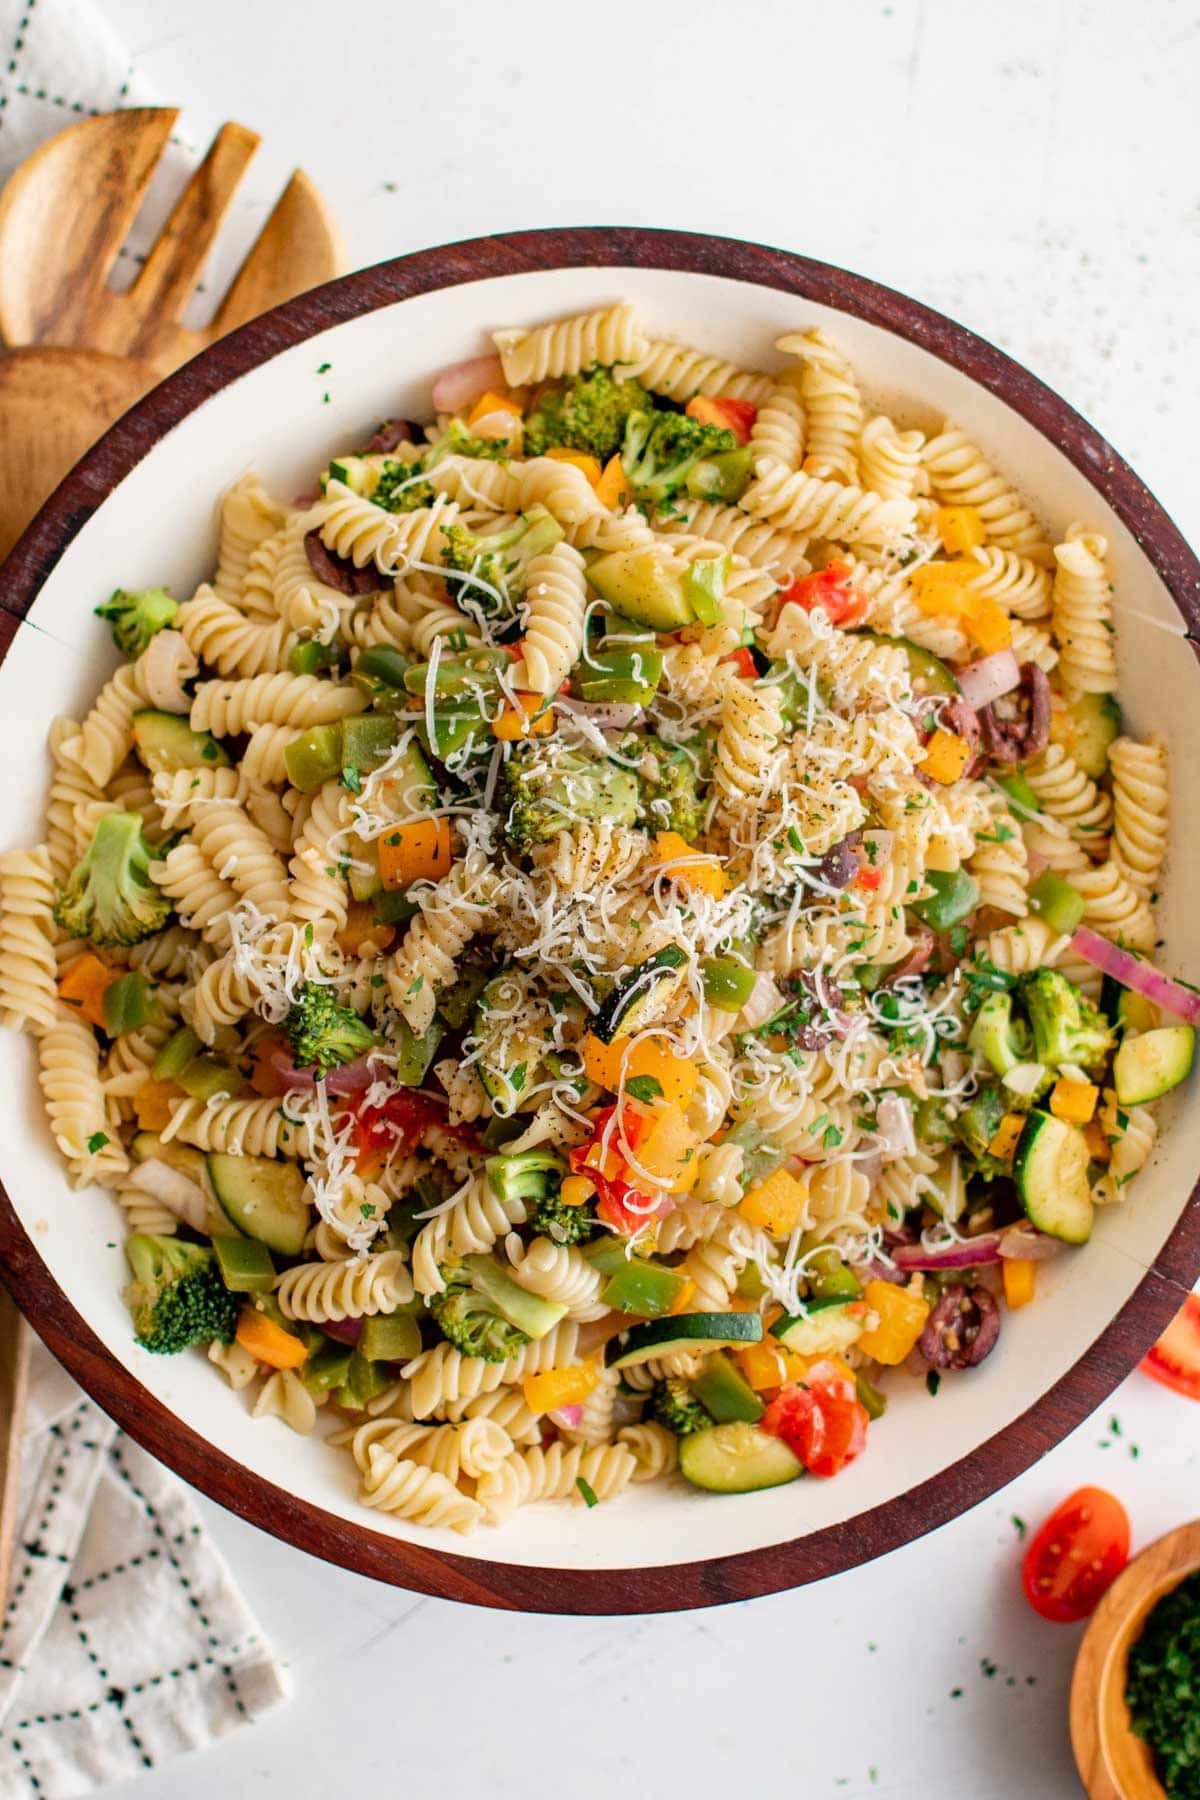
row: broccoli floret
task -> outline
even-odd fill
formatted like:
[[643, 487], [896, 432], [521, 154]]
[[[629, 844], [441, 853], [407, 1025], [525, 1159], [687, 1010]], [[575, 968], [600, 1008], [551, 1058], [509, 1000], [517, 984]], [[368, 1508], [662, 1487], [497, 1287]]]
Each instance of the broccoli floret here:
[[563, 537], [563, 531], [544, 506], [534, 506], [511, 527], [488, 535], [477, 535], [465, 526], [452, 525], [444, 532], [443, 560], [448, 570], [462, 573], [463, 580], [450, 573], [446, 577], [446, 587], [454, 599], [469, 598], [487, 617], [513, 617], [525, 590], [529, 561], [553, 547]]
[[116, 646], [127, 658], [134, 659], [141, 655], [157, 632], [171, 625], [178, 610], [178, 603], [163, 587], [139, 591], [116, 590], [109, 601], [95, 609], [96, 615], [109, 621]]
[[408, 512], [433, 505], [436, 497], [434, 488], [428, 480], [414, 478], [423, 472], [424, 460], [419, 458], [410, 462], [397, 459], [389, 459], [384, 465], [370, 496], [372, 503], [390, 512]]
[[1098, 1008], [1057, 970], [1040, 969], [1020, 982], [1020, 992], [1033, 1029], [1035, 1057], [1050, 1067], [1073, 1065], [1092, 1075], [1100, 1074], [1115, 1042], [1112, 1029]]
[[331, 986], [318, 982], [307, 982], [299, 991], [286, 1016], [285, 1026], [297, 1068], [315, 1067], [322, 1077], [331, 1067], [353, 1061], [381, 1043], [379, 1036], [350, 1008], [339, 1004]]
[[587, 1241], [597, 1235], [601, 1228], [588, 1205], [565, 1205], [557, 1194], [547, 1193], [535, 1202], [530, 1213], [530, 1222], [535, 1230], [549, 1237], [556, 1243], [569, 1245]]
[[691, 843], [697, 839], [704, 827], [705, 802], [701, 792], [704, 781], [702, 753], [690, 746], [667, 744], [652, 734], [633, 735], [622, 742], [619, 753], [631, 762], [636, 758], [635, 773], [639, 792], [637, 823], [652, 831], [673, 830]]
[[651, 1418], [679, 1436], [685, 1436], [708, 1427], [713, 1422], [705, 1408], [695, 1398], [684, 1380], [672, 1377], [656, 1383], [652, 1390], [647, 1413]]
[[699, 422], [681, 413], [633, 413], [626, 424], [621, 455], [623, 469], [636, 499], [654, 504], [668, 501], [683, 488], [692, 469], [702, 460], [736, 448], [736, 439], [731, 431]]
[[500, 1315], [487, 1298], [468, 1285], [461, 1285], [455, 1270], [445, 1269], [442, 1276], [448, 1283], [443, 1293], [430, 1297], [429, 1306], [444, 1336], [462, 1355], [498, 1363], [508, 1361], [530, 1341], [529, 1337]]
[[450, 455], [501, 461], [509, 461], [511, 453], [508, 438], [491, 439], [473, 436], [459, 419], [451, 419], [446, 430], [432, 447], [425, 460], [425, 467], [430, 469]]
[[153, 1353], [174, 1354], [194, 1344], [215, 1340], [227, 1345], [233, 1338], [240, 1306], [239, 1297], [225, 1287], [212, 1249], [150, 1234], [135, 1234], [128, 1239], [124, 1248], [133, 1278], [124, 1295], [132, 1316], [138, 1343]]
[[628, 420], [634, 414], [654, 411], [653, 397], [634, 380], [616, 381], [608, 368], [598, 368], [563, 385], [556, 384], [543, 388], [525, 422], [525, 453], [537, 457], [550, 448], [561, 447], [592, 453], [604, 464], [620, 449]]
[[536, 1150], [530, 1150], [511, 1155], [497, 1155], [489, 1158], [485, 1165], [488, 1182], [494, 1194], [503, 1202], [522, 1200], [537, 1200], [557, 1191], [566, 1168], [562, 1160], [552, 1153]]
[[638, 809], [638, 785], [633, 772], [605, 759], [590, 757], [580, 752], [563, 752], [551, 758], [536, 744], [517, 744], [504, 769], [502, 804], [505, 809], [505, 832], [511, 844], [520, 850], [549, 840], [582, 821], [608, 819], [618, 825], [634, 825]]
[[171, 913], [171, 902], [150, 879], [149, 870], [156, 855], [143, 836], [141, 814], [122, 811], [101, 815], [88, 848], [57, 897], [53, 917], [71, 936], [84, 937], [99, 946], [126, 946], [135, 944], [161, 930]]

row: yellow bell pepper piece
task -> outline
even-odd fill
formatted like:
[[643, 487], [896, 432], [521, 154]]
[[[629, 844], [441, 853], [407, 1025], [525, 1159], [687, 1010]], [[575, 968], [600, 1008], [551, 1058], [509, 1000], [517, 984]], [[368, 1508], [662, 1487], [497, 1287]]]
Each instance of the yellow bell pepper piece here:
[[775, 1340], [765, 1339], [760, 1342], [747, 1345], [738, 1353], [737, 1361], [744, 1378], [756, 1392], [766, 1391], [803, 1378], [809, 1367], [811, 1360], [787, 1349]]
[[931, 1311], [928, 1302], [904, 1288], [876, 1279], [868, 1282], [863, 1297], [868, 1308], [877, 1318], [877, 1324], [863, 1332], [858, 1340], [858, 1347], [872, 1359], [886, 1365], [897, 1365], [904, 1361], [916, 1344]]
[[614, 510], [627, 504], [632, 496], [619, 454], [611, 457], [598, 480], [594, 484], [597, 499], [605, 506]]
[[1002, 1260], [1002, 1274], [1005, 1299], [1010, 1308], [1016, 1309], [1029, 1303], [1035, 1297], [1036, 1277], [1036, 1263], [1031, 1260], [1011, 1258]]
[[660, 865], [672, 865], [666, 869], [669, 879], [690, 892], [701, 892], [715, 898], [722, 898], [729, 889], [729, 879], [715, 856], [696, 851], [680, 834], [673, 831], [656, 833], [655, 844], [656, 859]]
[[962, 776], [972, 757], [971, 745], [962, 736], [939, 727], [929, 740], [919, 769], [942, 785], [951, 785]]
[[483, 393], [475, 403], [468, 417], [468, 426], [472, 426], [490, 415], [507, 412], [519, 419], [522, 415], [521, 405], [511, 394], [488, 390]]
[[[677, 1055], [666, 1038], [648, 1035], [634, 1040], [622, 1035], [607, 1044], [590, 1032], [583, 1043], [584, 1069], [590, 1080], [614, 1093], [629, 1089], [631, 1079], [643, 1083], [643, 1093], [633, 1090], [634, 1097], [649, 1102], [660, 1100], [673, 1107], [685, 1107], [696, 1088], [698, 1077], [695, 1067], [687, 1058]], [[650, 1084], [657, 1082], [657, 1093]]]
[[699, 1168], [699, 1160], [695, 1154], [700, 1141], [699, 1135], [688, 1123], [684, 1112], [679, 1105], [659, 1105], [652, 1112], [650, 1126], [633, 1153], [637, 1165], [658, 1180], [671, 1182], [672, 1191], [678, 1191], [680, 1185], [693, 1186]]
[[1018, 1113], [1005, 1114], [987, 1147], [989, 1154], [1003, 1161], [1009, 1160], [1012, 1156], [1025, 1125], [1025, 1116]]
[[580, 469], [594, 488], [602, 479], [602, 467], [598, 458], [594, 455], [566, 447], [556, 446], [543, 452], [548, 458], [570, 464]]
[[540, 1414], [585, 1401], [602, 1378], [598, 1359], [592, 1359], [580, 1365], [551, 1369], [526, 1377], [521, 1386], [526, 1403], [532, 1412]]
[[669, 1315], [679, 1316], [694, 1310], [694, 1304], [696, 1292], [695, 1283], [689, 1278], [678, 1294], [668, 1310]]
[[1110, 1160], [1112, 1147], [1099, 1118], [1093, 1117], [1084, 1127], [1084, 1134], [1088, 1147], [1090, 1159], [1097, 1162], [1106, 1163]]
[[182, 1091], [174, 1081], [147, 1078], [136, 1090], [133, 1096], [133, 1103], [139, 1131], [160, 1132], [169, 1124], [172, 1114], [172, 1102], [177, 1102], [182, 1096]]
[[517, 697], [520, 703], [520, 710], [506, 704], [491, 723], [492, 734], [500, 741], [513, 742], [532, 736], [549, 735], [554, 729], [554, 710], [546, 704], [542, 695], [521, 692]]
[[976, 508], [968, 506], [939, 506], [935, 512], [936, 524], [945, 550], [951, 555], [983, 546], [986, 540], [986, 535], [982, 517]]
[[923, 613], [956, 618], [976, 645], [988, 655], [1010, 647], [1012, 642], [1011, 622], [1002, 608], [989, 597], [971, 592], [964, 584], [966, 565], [949, 563], [925, 564], [913, 571], [910, 581], [916, 605]]
[[802, 1220], [809, 1195], [808, 1184], [781, 1167], [748, 1191], [740, 1203], [738, 1211], [747, 1222], [766, 1231], [772, 1237], [788, 1236]]
[[558, 1196], [561, 1203], [570, 1207], [583, 1206], [597, 1192], [595, 1186], [586, 1176], [570, 1175], [563, 1178]]
[[1075, 1081], [1061, 1076], [1051, 1091], [1049, 1102], [1050, 1111], [1062, 1121], [1083, 1126], [1090, 1121], [1094, 1115], [1099, 1096], [1099, 1088], [1092, 1083]]

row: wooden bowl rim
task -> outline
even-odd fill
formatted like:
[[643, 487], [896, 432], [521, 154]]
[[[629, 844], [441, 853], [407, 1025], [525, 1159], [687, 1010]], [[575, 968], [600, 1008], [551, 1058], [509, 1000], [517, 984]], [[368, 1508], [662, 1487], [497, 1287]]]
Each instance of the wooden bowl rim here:
[[[1094, 1731], [1098, 1745], [1105, 1737], [1104, 1706], [1109, 1689], [1117, 1682], [1124, 1693], [1129, 1652], [1153, 1606], [1192, 1574], [1200, 1573], [1200, 1518], [1171, 1529], [1141, 1549], [1110, 1587], [1089, 1621], [1076, 1653], [1069, 1700], [1072, 1744], [1081, 1777], [1085, 1776], [1085, 1732]], [[1113, 1655], [1111, 1649], [1128, 1631], [1128, 1641]], [[1098, 1666], [1103, 1671], [1093, 1684], [1090, 1670]], [[1126, 1727], [1126, 1737], [1136, 1736]], [[1165, 1567], [1158, 1566], [1165, 1555]]]
[[[564, 1569], [486, 1561], [395, 1539], [298, 1498], [220, 1452], [162, 1405], [107, 1350], [52, 1280], [0, 1185], [0, 1273], [30, 1322], [76, 1379], [131, 1436], [191, 1484], [270, 1534], [353, 1571], [435, 1596], [506, 1609], [571, 1614], [610, 1614], [671, 1611], [748, 1599], [839, 1573], [920, 1537], [988, 1497], [1051, 1449], [1106, 1398], [1164, 1328], [1200, 1275], [1200, 1180], [1158, 1257], [1121, 1310], [1072, 1368], [1022, 1415], [961, 1459], [909, 1491], [854, 1517], [791, 1541], [722, 1557], [648, 1568]], [[564, 268], [632, 266], [726, 277], [832, 307], [919, 345], [995, 394], [1066, 455], [1126, 524], [1179, 606], [1193, 635], [1200, 635], [1200, 563], [1160, 504], [1100, 434], [1045, 384], [987, 341], [927, 306], [863, 276], [768, 246], [708, 235], [637, 227], [532, 230], [469, 240], [405, 255], [318, 287], [257, 319], [210, 347], [151, 391], [94, 446], [51, 496], [0, 569], [0, 658], [55, 563], [107, 495], [170, 429], [210, 395], [277, 354], [329, 328], [409, 297], [493, 277]]]

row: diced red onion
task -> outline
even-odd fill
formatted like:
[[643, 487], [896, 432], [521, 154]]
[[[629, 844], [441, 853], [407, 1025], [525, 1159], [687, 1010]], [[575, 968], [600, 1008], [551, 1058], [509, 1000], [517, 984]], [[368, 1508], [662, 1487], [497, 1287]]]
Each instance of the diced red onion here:
[[150, 1158], [133, 1167], [128, 1180], [131, 1186], [159, 1201], [184, 1223], [198, 1231], [205, 1230], [209, 1215], [208, 1200], [202, 1188], [179, 1170], [157, 1158]]
[[742, 1009], [740, 1016], [740, 1029], [744, 1031], [753, 1030], [764, 1024], [778, 1013], [784, 1003], [784, 996], [772, 978], [764, 973], [759, 973], [749, 997]]
[[1020, 664], [1012, 649], [1005, 649], [956, 670], [956, 677], [963, 697], [972, 708], [979, 709], [1016, 688], [1021, 682]]
[[555, 1425], [568, 1429], [577, 1429], [582, 1419], [583, 1409], [582, 1403], [572, 1403], [551, 1411], [549, 1417]]
[[890, 1159], [915, 1154], [916, 1146], [911, 1110], [904, 1098], [894, 1093], [887, 1093], [879, 1102], [876, 1114], [876, 1128], [881, 1140], [881, 1155]]
[[1194, 1026], [1200, 1024], [1200, 994], [1165, 976], [1151, 964], [1114, 944], [1085, 926], [1080, 926], [1071, 938], [1071, 948], [1080, 956], [1123, 986]]
[[910, 1271], [920, 1270], [932, 1272], [973, 1267], [997, 1262], [1001, 1255], [999, 1234], [989, 1233], [974, 1239], [956, 1241], [931, 1250], [920, 1244], [898, 1246], [891, 1253], [898, 1268]]
[[326, 1089], [330, 1094], [342, 1096], [363, 1092], [386, 1073], [384, 1066], [377, 1063], [373, 1055], [369, 1054], [352, 1062], [332, 1068], [326, 1076]]
[[[297, 1091], [306, 1092], [315, 1087], [316, 1075], [312, 1068], [302, 1069], [295, 1066], [290, 1045], [284, 1037], [263, 1039], [256, 1049], [253, 1085], [256, 1091], [267, 1096]], [[352, 1062], [331, 1068], [326, 1077], [326, 1087], [329, 1094], [342, 1096], [362, 1092], [386, 1072], [371, 1053]]]
[[1047, 1260], [1063, 1252], [1066, 1247], [1062, 1241], [1040, 1231], [1027, 1222], [1020, 1222], [1004, 1229], [999, 1235], [999, 1253], [1002, 1258], [1035, 1261]]
[[339, 1320], [330, 1319], [317, 1321], [323, 1333], [339, 1342], [352, 1347], [356, 1345], [361, 1335], [364, 1321], [360, 1318], [348, 1318]]
[[434, 385], [432, 396], [434, 408], [438, 413], [459, 413], [469, 408], [489, 389], [505, 386], [501, 358], [495, 353], [456, 363], [441, 373]]

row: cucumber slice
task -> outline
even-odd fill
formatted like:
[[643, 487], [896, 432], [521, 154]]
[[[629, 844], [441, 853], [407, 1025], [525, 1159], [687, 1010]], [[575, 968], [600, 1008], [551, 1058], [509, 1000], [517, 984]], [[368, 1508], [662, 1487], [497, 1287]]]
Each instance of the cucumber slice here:
[[634, 967], [630, 973], [619, 981], [602, 1005], [592, 1024], [592, 1031], [603, 1043], [610, 1043], [619, 1036], [625, 1035], [650, 1022], [659, 1013], [664, 1000], [674, 988], [682, 983], [683, 977], [679, 972], [686, 961], [685, 953], [678, 945], [669, 944], [662, 950]]
[[791, 1482], [803, 1474], [803, 1466], [782, 1439], [762, 1431], [756, 1424], [743, 1421], [719, 1424], [679, 1439], [679, 1470], [692, 1485], [712, 1493], [739, 1494], [761, 1490]]
[[901, 649], [908, 660], [910, 679], [915, 693], [926, 695], [957, 695], [960, 691], [959, 685], [950, 667], [929, 651], [906, 638], [863, 632], [855, 635], [871, 639], [878, 644]]
[[1191, 1071], [1195, 1049], [1195, 1027], [1180, 1025], [1153, 1029], [1136, 1036], [1125, 1036], [1112, 1062], [1116, 1098], [1121, 1105], [1135, 1105], [1154, 1100], [1180, 1084]]
[[265, 1158], [212, 1153], [207, 1156], [208, 1176], [218, 1201], [239, 1230], [283, 1255], [296, 1256], [301, 1252], [312, 1212], [304, 1197], [305, 1180], [297, 1164]]
[[192, 730], [185, 717], [146, 708], [133, 713], [132, 726], [135, 748], [145, 767], [152, 772], [223, 766], [230, 764], [229, 755], [211, 734]]
[[1027, 1217], [1040, 1231], [1072, 1245], [1085, 1243], [1091, 1235], [1094, 1213], [1088, 1177], [1089, 1150], [1082, 1131], [1046, 1112], [1038, 1110], [1031, 1111], [1014, 1153], [1013, 1177]]
[[700, 1352], [734, 1343], [742, 1344], [761, 1341], [763, 1334], [761, 1316], [756, 1313], [693, 1313], [652, 1321], [632, 1328], [609, 1341], [605, 1353], [606, 1366], [625, 1367], [679, 1352]]
[[787, 1348], [805, 1356], [839, 1354], [855, 1342], [864, 1329], [865, 1307], [861, 1300], [814, 1300], [809, 1303], [807, 1313], [780, 1318], [771, 1329], [771, 1334]]
[[1121, 730], [1120, 709], [1112, 695], [1097, 693], [1080, 693], [1064, 706], [1054, 708], [1051, 719], [1050, 741], [1061, 745], [1072, 757], [1080, 769], [1094, 779], [1103, 775], [1108, 765], [1109, 748]]
[[625, 617], [659, 632], [671, 633], [693, 622], [693, 612], [678, 575], [653, 547], [639, 550], [619, 551], [600, 557], [589, 565], [586, 578], [594, 590]]
[[690, 1383], [691, 1391], [717, 1423], [738, 1422], [758, 1423], [764, 1412], [764, 1405], [751, 1386], [723, 1353], [717, 1352], [711, 1356]]
[[1154, 1003], [1135, 991], [1124, 987], [1113, 978], [1106, 975], [1103, 979], [1100, 1007], [1106, 1018], [1123, 1032], [1144, 1033], [1159, 1027], [1163, 1021], [1161, 1011]]

